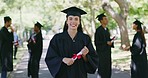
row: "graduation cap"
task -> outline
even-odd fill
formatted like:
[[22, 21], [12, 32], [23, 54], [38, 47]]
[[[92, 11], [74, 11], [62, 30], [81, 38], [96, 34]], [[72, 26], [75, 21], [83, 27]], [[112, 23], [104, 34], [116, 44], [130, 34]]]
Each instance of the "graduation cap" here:
[[103, 14], [105, 13], [102, 13], [96, 17], [99, 21], [103, 19], [103, 17], [105, 17], [107, 16]]
[[35, 22], [35, 26], [37, 26], [39, 28], [43, 27], [38, 21], [36, 24]]
[[76, 16], [80, 16], [84, 14], [87, 14], [85, 11], [80, 9], [76, 7], [72, 7], [68, 8], [64, 10], [60, 11], [67, 14], [67, 16], [71, 15]]
[[135, 18], [136, 19], [133, 23], [139, 26], [140, 25], [144, 24], [143, 23], [139, 21], [139, 20]]
[[137, 29], [140, 30], [142, 30], [142, 27], [141, 26], [143, 23], [139, 21], [139, 20], [135, 18], [136, 20], [132, 23], [137, 25]]

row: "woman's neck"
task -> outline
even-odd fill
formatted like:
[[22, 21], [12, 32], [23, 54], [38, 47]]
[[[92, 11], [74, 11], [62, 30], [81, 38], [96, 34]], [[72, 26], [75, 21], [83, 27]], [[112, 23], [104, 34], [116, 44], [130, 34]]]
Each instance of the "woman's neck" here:
[[77, 30], [72, 30], [68, 29], [68, 33], [72, 39], [76, 36], [77, 32]]

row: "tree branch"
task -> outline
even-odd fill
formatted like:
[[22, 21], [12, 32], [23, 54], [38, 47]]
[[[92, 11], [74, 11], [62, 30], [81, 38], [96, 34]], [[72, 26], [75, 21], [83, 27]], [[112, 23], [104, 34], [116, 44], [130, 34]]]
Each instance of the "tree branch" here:
[[110, 2], [104, 1], [102, 7], [104, 10], [106, 12], [111, 15], [112, 18], [115, 19], [116, 22], [117, 20], [118, 24], [120, 20], [121, 22], [120, 18], [121, 19], [123, 18], [116, 12], [114, 10], [109, 3]]
[[115, 0], [115, 1], [119, 6], [121, 10], [121, 15], [125, 20], [127, 18], [129, 9], [128, 4], [129, 3], [125, 0]]

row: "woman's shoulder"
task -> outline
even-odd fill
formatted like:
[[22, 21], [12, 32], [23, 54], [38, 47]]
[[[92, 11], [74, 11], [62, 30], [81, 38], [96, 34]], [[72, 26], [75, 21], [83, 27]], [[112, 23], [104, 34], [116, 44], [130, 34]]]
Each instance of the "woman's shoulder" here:
[[91, 37], [89, 35], [84, 33], [80, 32], [80, 36], [83, 38], [85, 38], [89, 39]]
[[53, 36], [53, 38], [59, 39], [64, 38], [65, 33], [63, 31], [62, 33], [58, 33]]

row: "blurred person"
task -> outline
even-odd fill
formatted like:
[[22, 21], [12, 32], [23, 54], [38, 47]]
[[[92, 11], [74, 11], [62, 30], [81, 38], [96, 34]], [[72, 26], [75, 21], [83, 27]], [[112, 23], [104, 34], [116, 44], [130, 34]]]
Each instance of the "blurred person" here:
[[112, 71], [111, 54], [111, 47], [114, 47], [113, 42], [111, 41], [112, 39], [110, 37], [110, 33], [108, 27], [107, 29], [108, 20], [106, 15], [104, 15], [104, 13], [101, 14], [96, 17], [100, 22], [101, 23], [101, 27], [100, 25], [96, 30], [95, 35], [95, 39], [94, 37], [95, 41], [96, 50], [97, 52], [99, 57], [98, 61], [99, 59], [98, 70], [98, 77], [100, 76], [102, 78], [111, 78]]
[[146, 41], [143, 30], [142, 29], [142, 25], [141, 27], [142, 23], [138, 20], [136, 18], [136, 21], [134, 21], [132, 27], [133, 25], [133, 30], [137, 31], [136, 32], [136, 34], [135, 34], [132, 42], [132, 46], [129, 46], [124, 49], [124, 50], [128, 50], [126, 51], [130, 50], [131, 54], [131, 78], [148, 78], [147, 71], [148, 73], [148, 66], [147, 59], [146, 48], [145, 50], [146, 46]]
[[[7, 17], [4, 17], [4, 26], [1, 28], [0, 33], [0, 38], [1, 44], [0, 53], [1, 67], [1, 78], [7, 78], [7, 72], [12, 71], [13, 71], [13, 33], [14, 31], [12, 27], [11, 26], [11, 21], [12, 21], [10, 17], [9, 16], [5, 16]], [[10, 32], [8, 31], [10, 28]]]
[[43, 45], [43, 40], [41, 31], [41, 27], [43, 27], [38, 21], [34, 26], [34, 32], [31, 36], [28, 41], [28, 44], [27, 44], [30, 56], [29, 58], [28, 67], [28, 77], [32, 76], [30, 77], [32, 78], [39, 78], [39, 70], [40, 64], [39, 66], [42, 53]]
[[13, 29], [16, 31], [13, 33], [14, 39], [14, 43], [13, 41], [14, 47], [14, 59], [16, 60], [17, 59], [16, 56], [19, 45], [19, 38], [17, 34], [17, 29]]

